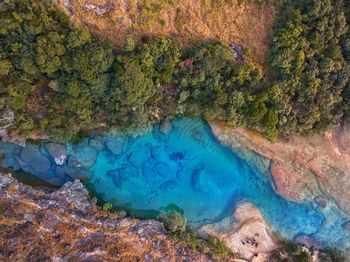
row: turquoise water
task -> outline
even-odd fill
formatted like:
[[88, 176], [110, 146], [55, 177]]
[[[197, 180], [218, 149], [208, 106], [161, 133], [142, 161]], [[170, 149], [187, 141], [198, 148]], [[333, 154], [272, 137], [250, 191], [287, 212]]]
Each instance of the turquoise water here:
[[3, 166], [30, 172], [51, 183], [60, 185], [73, 178], [89, 178], [96, 192], [102, 196], [103, 200], [128, 209], [159, 211], [174, 208], [181, 210], [190, 223], [197, 226], [204, 223], [217, 221], [231, 214], [237, 204], [243, 201], [248, 201], [259, 207], [270, 225], [289, 240], [303, 234], [310, 235], [323, 245], [339, 248], [345, 250], [349, 249], [349, 233], [342, 229], [342, 225], [350, 218], [332, 205], [322, 210], [312, 201], [300, 204], [285, 199], [276, 194], [268, 171], [263, 169], [258, 171], [248, 163], [220, 144], [213, 136], [207, 124], [200, 119], [178, 118], [165, 128], [154, 127], [151, 131], [139, 136], [109, 134], [88, 137], [76, 145], [66, 144], [68, 159], [62, 158], [55, 161], [45, 145], [28, 145], [26, 150], [14, 144], [0, 144], [0, 150], [4, 155]]

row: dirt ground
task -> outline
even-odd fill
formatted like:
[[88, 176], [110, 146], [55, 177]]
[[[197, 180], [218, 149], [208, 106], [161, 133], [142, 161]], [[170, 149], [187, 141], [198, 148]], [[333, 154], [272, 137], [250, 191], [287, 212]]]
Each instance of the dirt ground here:
[[[178, 40], [187, 46], [199, 41], [214, 39], [218, 39], [228, 42], [234, 41], [252, 49], [253, 59], [262, 64], [265, 60], [270, 38], [272, 25], [277, 12], [277, 7], [269, 5], [259, 5], [251, 3], [241, 4], [233, 4], [234, 0], [183, 0], [179, 1], [173, 0], [57, 0], [61, 6], [65, 7], [66, 11], [70, 10], [71, 20], [78, 25], [88, 26], [93, 31], [111, 40], [118, 47], [122, 46], [127, 38], [140, 39], [146, 35], [154, 35], [169, 36]], [[101, 16], [96, 15], [96, 11], [88, 8], [89, 3], [101, 8], [105, 5], [114, 6], [111, 11]]]

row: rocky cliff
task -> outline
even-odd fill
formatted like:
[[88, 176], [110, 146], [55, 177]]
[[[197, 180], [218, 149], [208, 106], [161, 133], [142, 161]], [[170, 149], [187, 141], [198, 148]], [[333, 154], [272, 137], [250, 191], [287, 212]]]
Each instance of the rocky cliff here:
[[176, 244], [169, 239], [161, 223], [154, 220], [148, 220], [142, 221], [135, 219], [121, 217], [116, 213], [103, 212], [92, 202], [85, 187], [78, 181], [66, 183], [62, 188], [56, 191], [34, 188], [19, 183], [9, 175], [0, 175], [0, 261], [211, 261], [208, 257], [193, 252], [183, 244], [179, 243]]
[[270, 171], [275, 183], [276, 191], [282, 196], [289, 199], [297, 201], [301, 201], [313, 199], [324, 208], [329, 200], [334, 200], [338, 207], [350, 214], [350, 124], [345, 122], [344, 124], [335, 128], [331, 131], [323, 134], [306, 136], [291, 136], [288, 141], [284, 139], [280, 139], [276, 142], [272, 143], [263, 138], [259, 133], [245, 128], [231, 128], [220, 122], [211, 122], [210, 125], [215, 136], [223, 143], [240, 153], [242, 148], [253, 151], [271, 160]]

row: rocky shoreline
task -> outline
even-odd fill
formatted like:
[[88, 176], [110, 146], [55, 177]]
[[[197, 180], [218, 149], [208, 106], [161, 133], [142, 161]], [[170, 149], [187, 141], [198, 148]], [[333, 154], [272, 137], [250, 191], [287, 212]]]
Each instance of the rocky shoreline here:
[[[288, 140], [280, 139], [273, 144], [261, 136], [258, 132], [245, 128], [231, 128], [221, 122], [211, 122], [210, 125], [213, 133], [224, 145], [228, 146], [234, 151], [240, 154], [244, 157], [251, 155], [250, 150], [266, 158], [270, 163], [270, 172], [274, 181], [276, 191], [283, 197], [295, 201], [300, 202], [312, 199], [318, 204], [325, 207], [329, 201], [334, 201], [340, 209], [350, 214], [350, 124], [346, 122], [327, 133], [307, 136], [303, 137], [298, 135], [292, 136]], [[255, 165], [260, 165], [263, 163], [252, 163]]]
[[174, 243], [167, 235], [162, 224], [155, 220], [140, 220], [122, 217], [117, 213], [104, 212], [92, 202], [86, 189], [79, 181], [68, 182], [60, 189], [56, 191], [50, 191], [40, 188], [35, 188], [19, 183], [10, 175], [0, 174], [0, 261], [7, 261], [200, 261], [213, 261], [204, 255], [192, 251], [182, 243]]

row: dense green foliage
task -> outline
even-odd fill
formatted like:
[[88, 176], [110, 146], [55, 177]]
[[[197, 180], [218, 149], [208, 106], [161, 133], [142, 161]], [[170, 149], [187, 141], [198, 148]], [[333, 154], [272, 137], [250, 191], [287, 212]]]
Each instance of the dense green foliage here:
[[344, 13], [343, 0], [309, 0], [307, 1], [294, 1], [288, 4], [277, 22], [271, 49], [270, 65], [273, 73], [284, 94], [284, 100], [288, 107], [279, 114], [285, 118], [283, 125], [288, 132], [304, 132], [312, 130], [321, 131], [330, 127], [342, 115], [341, 94], [348, 81], [349, 75], [349, 69], [346, 54], [350, 50], [342, 44], [348, 36], [348, 30]]
[[337, 250], [331, 249], [316, 250], [311, 248], [306, 250], [303, 245], [297, 244], [287, 240], [279, 240], [279, 247], [271, 252], [269, 256], [269, 261], [274, 262], [307, 262], [312, 261], [312, 256], [316, 253], [319, 261], [326, 262], [345, 262], [346, 258], [340, 253]]
[[350, 114], [350, 88], [348, 83], [350, 52], [349, 30], [344, 12], [350, 13], [349, 8], [344, 9], [344, 3], [349, 5], [348, 0], [336, 0], [278, 1], [281, 5], [281, 11], [275, 26], [268, 64], [270, 68], [269, 78], [264, 78], [261, 67], [246, 55], [244, 61], [236, 61], [231, 48], [220, 42], [204, 43], [184, 51], [180, 44], [168, 38], [160, 38], [149, 40], [137, 47], [131, 38], [126, 42], [124, 50], [113, 50], [107, 41], [91, 36], [88, 30], [75, 28], [70, 25], [67, 17], [49, 1], [14, 0], [0, 3], [0, 110], [10, 109], [15, 112], [16, 120], [11, 130], [23, 135], [32, 134], [47, 135], [54, 140], [68, 140], [80, 131], [105, 125], [109, 126], [132, 127], [156, 122], [169, 115], [180, 114], [203, 115], [208, 119], [223, 120], [233, 126], [247, 126], [263, 132], [266, 137], [273, 140], [280, 133], [288, 134], [325, 130], [337, 122], [344, 112]]
[[216, 260], [221, 261], [232, 261], [234, 258], [234, 254], [222, 243], [216, 238], [209, 236], [206, 240], [200, 237], [192, 230], [187, 226], [187, 222], [185, 218], [178, 213], [174, 211], [162, 214], [161, 214], [159, 218], [162, 223], [163, 223], [165, 228], [169, 233], [175, 241], [181, 241], [185, 242], [188, 247], [203, 254], [206, 254]]
[[109, 84], [110, 78], [108, 71], [114, 60], [112, 49], [106, 43], [92, 37], [88, 30], [71, 28], [65, 15], [48, 2], [42, 1], [9, 1], [9, 3], [0, 3], [0, 58], [1, 72], [0, 79], [1, 84], [0, 91], [3, 98], [1, 107], [8, 106], [16, 112], [16, 124], [14, 128], [23, 133], [39, 130], [59, 140], [68, 140], [78, 129], [89, 127], [93, 122], [94, 115], [99, 111], [99, 103], [104, 96], [104, 92]]
[[[345, 53], [345, 57], [349, 64], [350, 64], [350, 26], [350, 0], [344, 0], [344, 4], [345, 10], [344, 10], [347, 21], [348, 28], [347, 29], [347, 36], [342, 39], [342, 42], [344, 47]], [[345, 115], [350, 122], [350, 80], [347, 85], [344, 89], [343, 92], [343, 96], [345, 108], [344, 107], [345, 112]]]

